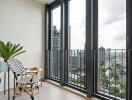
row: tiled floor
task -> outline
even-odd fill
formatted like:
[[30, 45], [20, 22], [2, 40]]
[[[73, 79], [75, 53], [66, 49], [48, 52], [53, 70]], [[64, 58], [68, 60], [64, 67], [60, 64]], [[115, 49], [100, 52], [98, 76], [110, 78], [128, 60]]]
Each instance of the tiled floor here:
[[[96, 100], [98, 99], [93, 99], [87, 98], [87, 99], [73, 93], [66, 90], [67, 89], [60, 88], [47, 82], [44, 82], [42, 87], [40, 87], [40, 93], [39, 94], [35, 96], [35, 100]], [[29, 96], [26, 94], [25, 94], [20, 97], [16, 97], [16, 99], [14, 100], [31, 100]], [[7, 96], [2, 96], [1, 95], [0, 100], [7, 100]]]

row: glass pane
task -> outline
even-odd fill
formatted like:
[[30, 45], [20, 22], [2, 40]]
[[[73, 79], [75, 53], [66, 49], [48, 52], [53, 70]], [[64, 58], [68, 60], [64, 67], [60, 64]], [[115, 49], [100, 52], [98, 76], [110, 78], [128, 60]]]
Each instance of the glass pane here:
[[86, 0], [70, 0], [69, 3], [69, 43], [68, 60], [69, 58], [68, 63], [68, 83], [72, 85], [73, 85], [78, 88], [79, 87], [84, 90], [86, 89], [85, 84], [86, 80], [85, 78], [86, 74], [85, 72], [84, 57], [85, 59], [84, 55], [85, 51], [84, 52], [85, 46], [85, 35], [86, 31], [85, 33], [86, 19]]
[[79, 49], [80, 50], [84, 50], [85, 48], [85, 35], [86, 31], [85, 33], [86, 19], [86, 13], [85, 15], [86, 11], [86, 0], [71, 0], [69, 3], [69, 33], [70, 39], [69, 37], [70, 41], [69, 39], [70, 43], [70, 45], [69, 49], [71, 50], [75, 50]]
[[51, 11], [51, 44], [50, 59], [50, 77], [54, 79], [59, 80], [60, 78], [60, 57], [61, 41], [61, 31], [60, 33], [61, 26], [60, 28], [61, 20], [61, 8], [60, 6], [56, 8]]
[[106, 95], [109, 97], [111, 97], [119, 99], [125, 99], [126, 97], [126, 0], [98, 0], [98, 10], [99, 14], [98, 23], [99, 21], [98, 27], [99, 31], [98, 29], [98, 92], [102, 94]]

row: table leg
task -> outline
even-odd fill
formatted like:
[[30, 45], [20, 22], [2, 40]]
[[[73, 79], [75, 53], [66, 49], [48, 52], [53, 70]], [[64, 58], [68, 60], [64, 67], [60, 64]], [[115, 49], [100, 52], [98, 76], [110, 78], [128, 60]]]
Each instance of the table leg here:
[[6, 72], [4, 72], [4, 96], [6, 93]]
[[10, 100], [10, 68], [8, 66], [8, 100]]

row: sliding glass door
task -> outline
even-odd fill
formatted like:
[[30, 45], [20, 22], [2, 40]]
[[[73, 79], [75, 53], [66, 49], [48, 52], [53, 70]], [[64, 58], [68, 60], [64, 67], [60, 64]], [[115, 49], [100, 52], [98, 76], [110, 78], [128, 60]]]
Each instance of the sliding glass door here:
[[107, 96], [108, 98], [121, 99], [125, 99], [126, 97], [126, 0], [98, 0], [98, 24], [98, 63], [97, 67], [98, 71], [97, 78], [98, 76], [97, 85], [97, 91], [99, 94]]
[[49, 74], [50, 78], [55, 79], [53, 80], [59, 81], [60, 79], [60, 58], [61, 42], [61, 25], [60, 27], [61, 23], [61, 8], [62, 7], [59, 6], [55, 7], [55, 8], [51, 10], [51, 17], [50, 21], [51, 19], [50, 36], [50, 52], [49, 50], [50, 54], [50, 63], [49, 67], [50, 66], [49, 70]]

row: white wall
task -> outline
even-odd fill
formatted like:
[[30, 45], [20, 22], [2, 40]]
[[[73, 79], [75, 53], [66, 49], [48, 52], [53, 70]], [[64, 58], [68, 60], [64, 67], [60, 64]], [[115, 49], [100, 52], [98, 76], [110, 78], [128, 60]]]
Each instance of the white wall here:
[[[34, 0], [0, 0], [0, 40], [5, 41], [10, 41], [14, 43], [19, 43], [24, 46], [24, 48], [26, 51], [27, 52], [17, 57], [19, 59], [23, 62], [23, 64], [25, 67], [35, 65], [33, 66], [38, 66], [43, 67], [43, 37], [43, 18], [43, 5], [39, 3]], [[0, 91], [1, 91], [3, 87], [3, 83], [4, 82], [0, 83]], [[2, 77], [2, 75], [4, 74], [0, 73], [0, 77]]]

